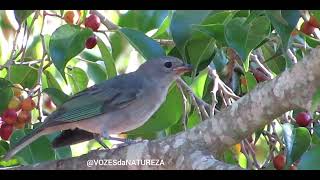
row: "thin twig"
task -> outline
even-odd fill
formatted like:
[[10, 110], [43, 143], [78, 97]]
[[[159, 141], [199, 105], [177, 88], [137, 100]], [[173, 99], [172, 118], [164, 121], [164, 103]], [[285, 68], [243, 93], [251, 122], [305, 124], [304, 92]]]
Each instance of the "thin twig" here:
[[256, 158], [256, 156], [255, 152], [252, 147], [250, 143], [249, 143], [247, 139], [244, 139], [244, 144], [245, 142], [247, 146], [253, 160], [254, 166], [258, 169], [260, 169], [260, 166]]
[[183, 98], [183, 107], [182, 118], [182, 122], [185, 130], [187, 130], [187, 125], [188, 121], [187, 114], [187, 103], [188, 101], [185, 95], [182, 86], [181, 88], [181, 84], [177, 83], [177, 86], [180, 91]]
[[179, 78], [176, 80], [177, 84], [181, 84], [180, 85], [186, 92], [190, 97], [191, 99], [193, 104], [200, 113], [201, 117], [203, 117], [202, 120], [210, 118], [209, 117], [208, 112], [206, 111], [210, 109], [210, 105], [205, 102], [201, 99], [199, 98], [193, 93], [191, 88], [180, 78]]
[[297, 59], [295, 55], [294, 55], [290, 49], [287, 49], [287, 53], [288, 57], [292, 60], [293, 64], [296, 64], [297, 63]]
[[27, 22], [25, 26], [25, 27], [27, 30], [26, 41], [24, 47], [23, 45], [23, 49], [21, 57], [21, 63], [22, 61], [23, 63], [26, 50], [26, 46], [27, 48], [29, 38], [31, 33], [31, 29], [34, 24], [35, 20], [38, 18], [39, 14], [40, 11], [38, 11], [40, 10], [36, 11], [34, 16], [32, 20], [29, 29], [27, 26]]
[[175, 44], [173, 40], [167, 39], [155, 39], [159, 44], [167, 46], [174, 46]]
[[249, 169], [254, 169], [252, 160], [251, 159], [244, 145], [244, 144], [243, 140], [241, 143], [241, 147], [242, 151], [246, 158], [248, 162], [247, 165], [248, 163]]
[[250, 54], [251, 59], [257, 64], [268, 77], [272, 79], [273, 77], [272, 73], [260, 62], [258, 56], [253, 54]]
[[211, 90], [212, 98], [212, 104], [210, 114], [211, 117], [215, 116], [214, 115], [214, 110], [216, 106], [216, 105], [218, 102], [216, 95], [219, 88], [219, 76], [217, 74], [216, 70], [214, 70], [210, 68], [209, 67], [209, 71], [208, 72], [211, 76], [214, 82], [213, 85], [212, 92]]

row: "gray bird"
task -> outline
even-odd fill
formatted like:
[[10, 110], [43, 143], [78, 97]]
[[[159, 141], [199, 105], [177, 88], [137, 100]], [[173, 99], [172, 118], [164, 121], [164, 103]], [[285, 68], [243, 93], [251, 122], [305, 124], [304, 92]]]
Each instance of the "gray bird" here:
[[[78, 129], [93, 134], [96, 140], [103, 145], [102, 138], [111, 139], [116, 139], [109, 136], [111, 134], [118, 134], [136, 129], [141, 126], [157, 111], [161, 104], [165, 101], [168, 90], [171, 84], [181, 75], [192, 70], [191, 66], [174, 57], [166, 56], [160, 58], [156, 58], [148, 61], [143, 64], [134, 72], [117, 76], [100, 84], [92, 86], [87, 89], [76, 94], [59, 107], [54, 112], [49, 115], [41, 125], [36, 128], [29, 134], [24, 137], [5, 155], [4, 159], [8, 160], [25, 147], [40, 137], [44, 135], [59, 131]], [[64, 136], [69, 135], [66, 132]]]

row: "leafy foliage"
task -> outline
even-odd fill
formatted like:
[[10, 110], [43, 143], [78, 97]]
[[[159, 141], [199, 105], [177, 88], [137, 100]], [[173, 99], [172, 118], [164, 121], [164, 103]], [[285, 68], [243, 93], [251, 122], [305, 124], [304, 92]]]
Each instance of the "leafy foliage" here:
[[[44, 112], [48, 115], [55, 110], [50, 104], [51, 100], [57, 109], [72, 96], [91, 86], [113, 78], [118, 75], [132, 71], [144, 61], [167, 55], [175, 56], [192, 65], [194, 69], [192, 73], [185, 74], [182, 78], [191, 89], [193, 96], [185, 92], [181, 92], [176, 83], [171, 86], [166, 99], [157, 112], [141, 127], [126, 133], [128, 137], [154, 139], [172, 135], [194, 127], [203, 121], [205, 116], [194, 103], [194, 98], [201, 99], [210, 105], [215, 101], [212, 97], [212, 92], [215, 82], [209, 74], [214, 70], [221, 81], [215, 106], [219, 110], [224, 110], [240, 97], [252, 91], [263, 81], [269, 81], [256, 76], [257, 71], [266, 77], [276, 77], [294, 64], [287, 54], [288, 48], [299, 61], [308, 53], [309, 49], [318, 46], [320, 42], [317, 37], [300, 32], [294, 35], [302, 21], [298, 10], [195, 10], [189, 11], [175, 10], [132, 10], [125, 12], [110, 11], [110, 20], [119, 28], [106, 30], [102, 24], [97, 32], [85, 27], [83, 22], [89, 14], [89, 10], [77, 10], [79, 20], [74, 24], [67, 24], [63, 16], [67, 12], [63, 10], [55, 11], [14, 10], [14, 18], [23, 30], [30, 30], [31, 35], [25, 48], [21, 49], [22, 44], [18, 44], [15, 51], [0, 54], [0, 116], [8, 107], [10, 102], [17, 93], [11, 86], [19, 83], [22, 87], [20, 98], [33, 97], [37, 105], [39, 93], [49, 95], [42, 97]], [[286, 165], [287, 170], [293, 163], [298, 163], [298, 169], [319, 169], [319, 156], [320, 132], [318, 108], [319, 104], [319, 89], [312, 98], [312, 126], [300, 127], [293, 121], [286, 123], [276, 118], [272, 123], [255, 131], [252, 136], [245, 139], [237, 153], [232, 148], [224, 151], [223, 158], [225, 162], [247, 168], [259, 169], [264, 164], [272, 164], [268, 153], [276, 154], [285, 152], [287, 160]], [[64, 158], [79, 154], [80, 150], [72, 146], [56, 149], [51, 148], [51, 142], [60, 132], [41, 137], [19, 153], [11, 161], [2, 161], [2, 156], [20, 139], [41, 123], [38, 120], [40, 107], [32, 110], [32, 121], [21, 129], [15, 128], [9, 141], [0, 140], [0, 166], [10, 166], [22, 164], [30, 164]], [[9, 29], [12, 35], [17, 32], [5, 19], [7, 15], [0, 15], [2, 32], [5, 38]], [[86, 40], [92, 36], [97, 36], [97, 45], [92, 49], [85, 49]], [[317, 9], [309, 12], [319, 20], [320, 14]], [[1, 35], [0, 52], [4, 52], [2, 42], [6, 40]], [[31, 24], [32, 14], [40, 17]], [[253, 54], [258, 57], [259, 63], [251, 59]], [[91, 146], [83, 145], [81, 149], [91, 150]], [[294, 118], [296, 110], [288, 112]], [[42, 18], [49, 19], [41, 26]]]

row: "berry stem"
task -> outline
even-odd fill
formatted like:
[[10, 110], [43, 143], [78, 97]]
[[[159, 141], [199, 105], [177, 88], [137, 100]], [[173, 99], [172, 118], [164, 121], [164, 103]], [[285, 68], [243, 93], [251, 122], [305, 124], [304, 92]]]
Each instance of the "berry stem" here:
[[115, 31], [119, 29], [119, 27], [115, 24], [108, 20], [106, 17], [96, 10], [90, 10], [90, 13], [93, 14], [97, 15], [100, 19], [102, 24], [106, 26], [108, 30], [113, 31]]

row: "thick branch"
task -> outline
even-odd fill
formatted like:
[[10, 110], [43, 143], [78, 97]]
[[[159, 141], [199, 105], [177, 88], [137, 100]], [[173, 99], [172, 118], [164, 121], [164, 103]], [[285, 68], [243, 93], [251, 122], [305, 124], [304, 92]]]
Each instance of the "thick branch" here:
[[[210, 152], [217, 158], [227, 148], [239, 142], [246, 137], [252, 134], [255, 130], [264, 126], [282, 114], [294, 108], [304, 108], [309, 110], [311, 106], [311, 98], [316, 89], [320, 84], [320, 48], [316, 48], [303, 60], [294, 65], [292, 69], [284, 72], [278, 77], [266, 82], [258, 84], [256, 88], [224, 110], [218, 113], [212, 118], [202, 122], [196, 127], [176, 135], [165, 138], [152, 141], [146, 141], [118, 149], [113, 152], [99, 151], [94, 151], [84, 156], [57, 161], [50, 162], [38, 165], [20, 168], [21, 169], [35, 168], [36, 169], [80, 169], [86, 167], [86, 160], [91, 159], [163, 159], [165, 164], [159, 167], [153, 166], [134, 166], [129, 168], [144, 169], [196, 169], [200, 167], [214, 167], [214, 163], [209, 165], [205, 166], [205, 162], [197, 158], [193, 159], [197, 154], [201, 153], [203, 159], [208, 159], [212, 162], [221, 163], [221, 167], [224, 166], [222, 162], [215, 161], [213, 157], [203, 152]], [[123, 166], [112, 167], [100, 166], [99, 169], [117, 169]], [[199, 162], [200, 166], [194, 166], [195, 162]], [[228, 165], [230, 168], [235, 166]]]

